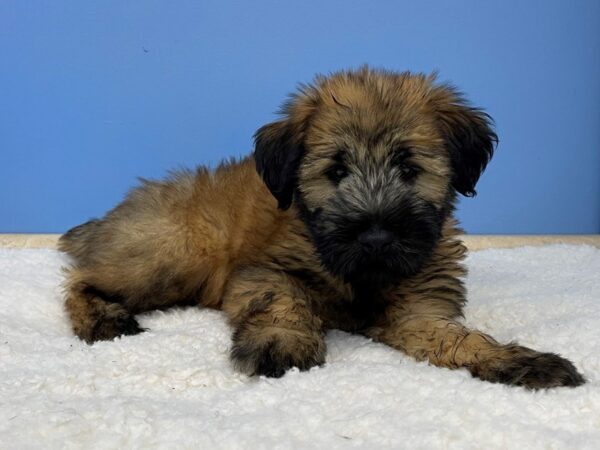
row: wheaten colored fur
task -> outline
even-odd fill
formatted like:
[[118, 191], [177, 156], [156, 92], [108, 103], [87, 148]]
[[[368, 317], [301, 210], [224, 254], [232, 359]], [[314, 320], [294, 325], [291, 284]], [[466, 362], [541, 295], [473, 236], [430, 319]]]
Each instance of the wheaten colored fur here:
[[325, 363], [324, 331], [332, 327], [364, 334], [422, 360], [450, 368], [464, 367], [482, 379], [537, 388], [580, 384], [584, 380], [568, 360], [512, 344], [502, 345], [479, 331], [469, 330], [459, 323], [465, 299], [462, 260], [465, 252], [452, 213], [457, 192], [472, 196], [476, 182], [492, 154], [495, 137], [484, 112], [470, 107], [452, 87], [436, 84], [434, 77], [363, 69], [317, 78], [314, 84], [303, 87], [284, 107], [282, 119], [257, 131], [255, 155], [241, 161], [225, 163], [212, 172], [204, 169], [174, 173], [165, 181], [145, 181], [102, 219], [94, 220], [68, 231], [60, 240], [60, 249], [73, 257], [73, 265], [67, 269], [66, 304], [76, 334], [88, 342], [141, 332], [133, 315], [145, 311], [179, 305], [195, 305], [224, 310], [233, 328], [232, 361], [244, 373], [280, 376], [293, 365], [303, 370]]

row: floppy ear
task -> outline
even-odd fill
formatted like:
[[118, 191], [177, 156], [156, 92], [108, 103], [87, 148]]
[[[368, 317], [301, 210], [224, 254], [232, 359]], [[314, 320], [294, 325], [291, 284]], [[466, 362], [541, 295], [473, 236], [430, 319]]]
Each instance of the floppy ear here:
[[291, 125], [287, 119], [262, 126], [255, 134], [255, 147], [254, 156], [257, 170], [263, 179], [266, 185], [278, 202], [278, 208], [284, 210], [289, 208], [292, 202], [294, 190], [297, 179], [297, 173], [301, 159], [304, 153], [304, 148], [301, 132]]
[[448, 86], [443, 86], [436, 102], [436, 109], [452, 164], [453, 174], [452, 183], [456, 191], [467, 197], [472, 197], [476, 195], [475, 186], [482, 173], [493, 155], [494, 149], [498, 142], [497, 134], [492, 130], [492, 118], [480, 109], [469, 106], [462, 95]]

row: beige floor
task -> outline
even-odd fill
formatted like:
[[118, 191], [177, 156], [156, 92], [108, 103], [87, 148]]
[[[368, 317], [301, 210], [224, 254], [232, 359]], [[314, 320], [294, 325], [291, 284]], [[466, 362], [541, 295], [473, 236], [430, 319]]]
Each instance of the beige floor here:
[[[508, 248], [526, 245], [534, 245], [536, 246], [555, 243], [584, 244], [595, 246], [600, 248], [600, 235], [466, 235], [462, 238], [471, 251], [486, 248]], [[23, 248], [55, 248], [59, 234], [0, 234], [0, 247]]]

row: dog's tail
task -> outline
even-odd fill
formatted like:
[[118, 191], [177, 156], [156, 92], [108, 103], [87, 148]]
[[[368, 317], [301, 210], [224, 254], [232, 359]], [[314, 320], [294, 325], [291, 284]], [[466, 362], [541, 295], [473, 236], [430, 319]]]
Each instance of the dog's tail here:
[[90, 243], [96, 236], [102, 220], [94, 219], [72, 228], [60, 237], [58, 243], [58, 249], [72, 256], [77, 258], [84, 254]]

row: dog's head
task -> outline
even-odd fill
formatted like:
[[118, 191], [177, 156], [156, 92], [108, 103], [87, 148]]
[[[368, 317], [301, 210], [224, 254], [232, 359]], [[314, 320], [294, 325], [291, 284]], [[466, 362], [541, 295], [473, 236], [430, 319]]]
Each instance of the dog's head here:
[[337, 73], [328, 77], [317, 77], [313, 84], [302, 86], [282, 108], [282, 120], [263, 126], [255, 135], [255, 158], [257, 169], [283, 210], [295, 203], [308, 227], [324, 265], [332, 273], [354, 283], [378, 281], [384, 283], [392, 277], [408, 276], [417, 272], [429, 257], [439, 238], [444, 220], [452, 209], [457, 192], [467, 196], [475, 196], [475, 185], [491, 157], [497, 140], [488, 115], [468, 105], [460, 93], [450, 86], [435, 83], [435, 76], [378, 71], [364, 68], [355, 71]]

